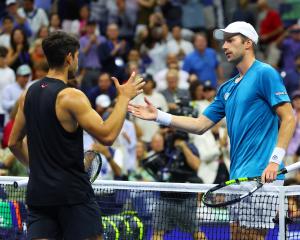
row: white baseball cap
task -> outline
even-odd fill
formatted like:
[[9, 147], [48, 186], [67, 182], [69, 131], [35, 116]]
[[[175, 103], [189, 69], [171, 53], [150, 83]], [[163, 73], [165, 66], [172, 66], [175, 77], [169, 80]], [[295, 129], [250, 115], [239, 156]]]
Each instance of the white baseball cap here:
[[224, 40], [224, 36], [226, 33], [231, 34], [237, 34], [239, 33], [243, 35], [251, 40], [256, 44], [258, 43], [258, 35], [256, 31], [252, 25], [246, 22], [242, 21], [237, 21], [230, 24], [224, 29], [216, 29], [214, 32], [214, 38], [218, 40]]
[[17, 3], [16, 0], [6, 0], [6, 6], [8, 6], [12, 4], [16, 4]]
[[105, 108], [109, 107], [111, 105], [111, 101], [109, 96], [105, 94], [102, 94], [98, 96], [95, 101], [96, 105], [100, 107]]
[[26, 64], [24, 64], [20, 66], [17, 68], [16, 74], [21, 76], [30, 75], [32, 72], [30, 66]]

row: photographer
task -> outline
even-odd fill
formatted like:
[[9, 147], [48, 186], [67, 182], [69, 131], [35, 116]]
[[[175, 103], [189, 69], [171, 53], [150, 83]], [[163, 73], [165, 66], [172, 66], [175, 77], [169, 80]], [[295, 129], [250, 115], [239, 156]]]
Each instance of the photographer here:
[[[198, 178], [197, 174], [200, 164], [199, 152], [195, 146], [189, 142], [189, 138], [187, 133], [175, 130], [171, 128], [161, 128], [161, 134], [158, 133], [153, 136], [151, 143], [151, 151], [146, 159], [142, 161], [143, 166], [157, 181], [170, 182], [178, 182], [183, 183], [187, 182], [198, 183], [202, 183], [202, 179]], [[165, 232], [176, 228], [177, 227], [184, 231], [192, 234], [195, 239], [206, 239], [205, 234], [199, 231], [197, 216], [197, 205], [198, 199], [196, 193], [161, 192], [156, 205], [153, 222], [154, 222], [154, 230], [152, 239], [155, 240], [163, 239]], [[187, 101], [179, 101], [178, 103], [181, 107], [176, 110], [176, 114], [181, 114], [188, 115], [195, 114], [193, 108], [189, 106]], [[164, 141], [161, 140], [164, 135]]]
[[[196, 182], [200, 183], [203, 181], [197, 177], [197, 173], [200, 163], [199, 153], [194, 145], [189, 143], [188, 134], [169, 128], [165, 128], [161, 130], [165, 133], [164, 150], [156, 153], [158, 157], [157, 160], [152, 158], [152, 164], [161, 168], [156, 173], [156, 180], [171, 182]], [[161, 192], [156, 205], [153, 222], [154, 222], [154, 230], [152, 239], [155, 240], [163, 239], [164, 233], [173, 229], [178, 228], [185, 232], [191, 233], [195, 239], [205, 239], [204, 233], [200, 232], [197, 219], [197, 193]], [[144, 167], [148, 170], [147, 162], [144, 162]], [[159, 140], [158, 135], [160, 134], [156, 134], [153, 140], [155, 139]], [[156, 146], [155, 142], [151, 141], [151, 145]]]

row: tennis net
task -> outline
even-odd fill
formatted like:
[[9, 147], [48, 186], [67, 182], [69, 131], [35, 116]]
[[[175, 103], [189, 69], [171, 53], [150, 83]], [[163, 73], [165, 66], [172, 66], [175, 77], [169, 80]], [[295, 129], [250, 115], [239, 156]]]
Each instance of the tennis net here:
[[[201, 201], [202, 194], [214, 185], [169, 183], [156, 183], [113, 181], [96, 181], [93, 185], [94, 191], [102, 213], [102, 224], [104, 232], [104, 239], [134, 240], [151, 239], [214, 239], [218, 240], [235, 239], [260, 239], [260, 236], [265, 236], [265, 239], [300, 239], [300, 186], [276, 187], [264, 187], [249, 198], [242, 202], [225, 208], [210, 208], [203, 205]], [[26, 239], [26, 224], [27, 214], [25, 202], [25, 196], [26, 186], [15, 188], [11, 185], [15, 181], [27, 182], [18, 178], [0, 177], [1, 188], [0, 193], [0, 239]], [[235, 189], [216, 195], [216, 199], [230, 196], [240, 191], [239, 189]]]

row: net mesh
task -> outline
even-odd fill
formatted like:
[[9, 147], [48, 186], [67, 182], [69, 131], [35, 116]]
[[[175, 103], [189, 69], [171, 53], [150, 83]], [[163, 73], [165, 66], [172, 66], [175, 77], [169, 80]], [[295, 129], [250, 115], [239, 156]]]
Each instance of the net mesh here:
[[[112, 181], [97, 181], [93, 186], [98, 203], [102, 213], [102, 224], [104, 231], [104, 239], [126, 239], [130, 240], [153, 239], [214, 239], [218, 240], [235, 239], [260, 239], [260, 236], [265, 236], [265, 239], [300, 239], [300, 186], [291, 188], [293, 191], [284, 190], [284, 206], [280, 205], [279, 197], [280, 191], [283, 187], [263, 189], [240, 203], [225, 208], [212, 208], [204, 206], [201, 201], [204, 192], [209, 189], [212, 185], [186, 184], [139, 183]], [[26, 226], [27, 212], [25, 202], [25, 195], [26, 187], [14, 188], [11, 183], [2, 181], [0, 192], [0, 239], [26, 239]], [[283, 216], [284, 220], [284, 237], [280, 236], [280, 220]], [[218, 193], [217, 198], [223, 198], [237, 193], [233, 192]], [[278, 211], [282, 207], [285, 211]]]

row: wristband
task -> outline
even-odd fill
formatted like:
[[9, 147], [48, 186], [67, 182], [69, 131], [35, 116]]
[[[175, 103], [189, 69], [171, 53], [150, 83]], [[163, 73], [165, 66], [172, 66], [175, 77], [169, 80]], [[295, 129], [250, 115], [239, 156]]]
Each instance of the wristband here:
[[285, 149], [277, 147], [275, 147], [269, 161], [270, 162], [276, 163], [280, 165], [283, 160], [284, 157], [286, 152]]
[[169, 126], [171, 124], [172, 116], [171, 114], [164, 112], [158, 109], [157, 110], [157, 115], [156, 122], [160, 124], [165, 126]]

